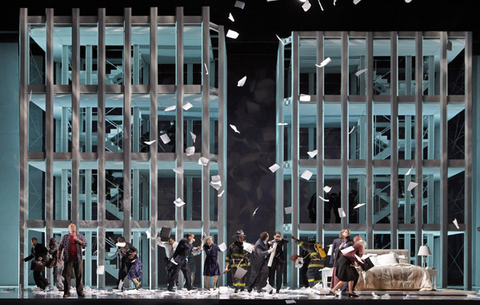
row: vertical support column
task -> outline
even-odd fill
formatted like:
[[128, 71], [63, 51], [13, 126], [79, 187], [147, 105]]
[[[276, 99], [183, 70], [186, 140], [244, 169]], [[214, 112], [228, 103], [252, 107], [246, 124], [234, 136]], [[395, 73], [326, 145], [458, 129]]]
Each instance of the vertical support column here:
[[[105, 102], [106, 98], [105, 89], [105, 76], [106, 72], [105, 65], [106, 61], [105, 34], [105, 13], [105, 8], [100, 8], [98, 11], [98, 60], [97, 64], [98, 76], [98, 106], [97, 111], [98, 115], [97, 122], [97, 152], [98, 156], [97, 189], [98, 220], [97, 241], [97, 265], [105, 265], [105, 228], [106, 224], [105, 197], [105, 173], [106, 169], [105, 146]], [[99, 289], [103, 289], [105, 286], [105, 274], [97, 274], [97, 285]]]
[[124, 35], [124, 46], [123, 50], [124, 62], [124, 92], [123, 115], [124, 126], [123, 139], [123, 188], [124, 192], [123, 196], [124, 232], [124, 236], [127, 241], [131, 241], [131, 161], [131, 153], [132, 149], [131, 140], [131, 132], [132, 116], [131, 109], [132, 87], [131, 82], [132, 78], [131, 71], [131, 22], [132, 12], [131, 8], [124, 8]]
[[86, 45], [85, 48], [86, 55], [85, 58], [85, 84], [88, 85], [92, 85], [93, 83], [93, 46], [91, 45]]
[[349, 118], [348, 99], [348, 37], [347, 32], [341, 32], [341, 206], [347, 215], [347, 217], [341, 217], [341, 223], [343, 228], [347, 228], [349, 221], [349, 209], [348, 205], [349, 189], [348, 161], [349, 157], [349, 130], [348, 122]]
[[276, 162], [280, 167], [275, 173], [275, 195], [276, 201], [275, 222], [275, 230], [282, 232], [285, 221], [284, 216], [284, 149], [285, 142], [284, 144], [285, 126], [279, 126], [278, 123], [284, 123], [284, 81], [285, 77], [284, 62], [284, 44], [280, 42], [277, 53], [276, 90]]
[[411, 90], [412, 84], [412, 70], [411, 72], [412, 66], [412, 57], [411, 55], [407, 55], [406, 57], [405, 55], [405, 95], [411, 95], [412, 93], [412, 88]]
[[[210, 77], [206, 74], [206, 70], [202, 68], [202, 156], [210, 159], [210, 140], [211, 136], [210, 131], [211, 126], [210, 121], [210, 110], [209, 106], [210, 98]], [[202, 209], [203, 231], [210, 235], [210, 184], [209, 186], [210, 178], [210, 161], [207, 165], [202, 167]], [[207, 65], [208, 72], [210, 69], [209, 50], [210, 42], [210, 31], [209, 27], [210, 19], [210, 14], [209, 7], [202, 7], [202, 62]]]
[[[415, 88], [415, 161], [415, 179], [418, 185], [414, 190], [415, 194], [415, 251], [418, 251], [419, 248], [423, 243], [422, 227], [423, 223], [423, 209], [422, 205], [423, 195], [423, 148], [423, 95], [422, 91], [423, 89], [420, 80], [422, 79], [423, 71], [422, 52], [423, 48], [422, 39], [422, 32], [416, 32], [415, 36], [416, 44], [415, 71], [416, 75], [417, 85]], [[416, 264], [421, 265], [421, 257], [417, 257]]]
[[390, 70], [391, 84], [391, 94], [390, 98], [391, 108], [391, 128], [390, 132], [391, 136], [390, 181], [390, 213], [391, 249], [398, 249], [398, 98], [397, 100], [398, 92], [398, 62], [397, 39], [397, 32], [391, 32], [390, 41], [391, 39], [391, 47], [390, 60], [391, 66]]
[[[69, 74], [68, 76], [70, 62], [69, 61], [69, 53], [70, 53], [68, 45], [62, 45], [61, 72], [60, 84], [65, 85], [69, 84]], [[73, 32], [72, 34], [72, 39], [73, 37]]]
[[[150, 145], [150, 211], [150, 229], [152, 238], [150, 238], [149, 273], [149, 279], [150, 289], [158, 288], [157, 279], [157, 247], [156, 240], [158, 215], [157, 214], [158, 208], [157, 204], [158, 198], [158, 145]], [[150, 134], [151, 138], [149, 140], [158, 139], [158, 76], [157, 72], [158, 68], [158, 45], [157, 36], [158, 32], [157, 21], [157, 8], [153, 6], [150, 10], [150, 96]]]
[[[316, 166], [317, 172], [316, 195], [316, 240], [323, 241], [323, 235], [324, 213], [323, 202], [319, 201], [319, 196], [325, 197], [323, 189], [324, 183], [324, 168], [323, 164], [324, 156], [324, 85], [324, 69], [322, 68], [316, 67], [317, 71], [316, 83], [317, 109], [317, 117], [316, 128], [317, 132], [316, 137], [317, 161]], [[324, 32], [316, 32], [317, 58], [317, 62], [321, 62], [324, 57], [324, 52], [323, 48], [324, 40]], [[281, 147], [282, 151], [283, 147]]]
[[132, 64], [133, 72], [133, 85], [138, 85], [140, 84], [141, 64], [141, 60], [140, 47], [138, 44], [134, 44], [136, 45], [133, 45], [133, 60]]
[[89, 247], [85, 250], [84, 254], [85, 258], [84, 269], [84, 277], [83, 275], [84, 281], [84, 285], [87, 286], [91, 286], [92, 284], [92, 265], [93, 267], [92, 261], [93, 263], [92, 257], [92, 253], [91, 249], [87, 249], [91, 247], [93, 238], [92, 237], [92, 231], [88, 231], [86, 232], [85, 233], [85, 237], [87, 241], [87, 245], [89, 245]]
[[79, 40], [80, 36], [79, 21], [79, 8], [73, 8], [72, 11], [72, 101], [72, 110], [71, 114], [72, 136], [71, 146], [72, 152], [72, 173], [71, 171], [72, 179], [71, 187], [72, 195], [72, 208], [71, 206], [72, 215], [71, 220], [78, 225], [79, 215], [79, 187], [80, 183], [79, 170], [79, 150], [80, 128], [79, 118], [80, 114], [80, 84], [79, 79], [80, 57], [80, 51]]
[[[27, 90], [28, 86], [28, 51], [29, 47], [28, 22], [28, 12], [27, 8], [20, 8], [20, 23], [19, 51], [20, 69], [20, 99], [19, 110], [20, 115], [19, 122], [20, 176], [20, 204], [19, 227], [19, 254], [21, 258], [25, 257], [25, 253], [24, 249], [26, 244], [25, 239], [27, 236], [27, 228], [26, 224], [28, 207], [28, 151], [29, 143], [28, 141], [29, 103]], [[25, 263], [19, 262], [19, 268], [18, 285], [20, 293], [19, 297], [22, 297], [24, 284], [25, 270]]]
[[[299, 217], [299, 138], [299, 35], [297, 31], [292, 34], [292, 48], [291, 52], [292, 56], [292, 125], [292, 132], [291, 136], [292, 142], [292, 152], [291, 160], [292, 164], [291, 181], [292, 192], [291, 193], [291, 200], [293, 209], [292, 216], [292, 235], [298, 238], [299, 229], [298, 231]], [[293, 264], [291, 265], [292, 271], [292, 282], [294, 286], [298, 286], [298, 272], [294, 268]], [[294, 249], [297, 248], [295, 244]]]
[[[183, 167], [183, 161], [184, 157], [183, 153], [183, 108], [182, 108], [184, 97], [184, 78], [183, 74], [184, 58], [184, 14], [183, 7], [177, 7], [176, 10], [176, 84], [176, 135], [175, 133], [176, 141], [176, 147], [175, 147], [177, 167]], [[175, 207], [176, 215], [177, 229], [176, 227], [177, 240], [179, 240], [183, 237], [184, 233], [183, 227], [184, 223], [184, 206], [180, 207]], [[184, 199], [184, 174], [176, 173], [176, 198], [180, 197], [180, 198]], [[205, 143], [206, 139], [202, 137], [202, 142]]]
[[474, 234], [473, 221], [473, 206], [473, 183], [472, 181], [473, 177], [472, 173], [473, 157], [472, 142], [473, 122], [472, 118], [473, 110], [473, 93], [472, 78], [473, 70], [472, 66], [473, 60], [473, 51], [472, 53], [473, 38], [471, 32], [466, 32], [465, 35], [465, 153], [465, 204], [465, 237], [464, 260], [464, 287], [467, 291], [472, 289], [473, 269], [472, 261], [473, 251], [472, 243]]
[[373, 115], [373, 32], [367, 32], [366, 41], [366, 65], [368, 70], [366, 72], [366, 83], [367, 87], [366, 98], [366, 120], [365, 124], [366, 144], [365, 158], [366, 162], [366, 202], [371, 204], [366, 204], [366, 242], [372, 245], [374, 244], [373, 233], [373, 194], [372, 190], [373, 182], [373, 129], [372, 121]]

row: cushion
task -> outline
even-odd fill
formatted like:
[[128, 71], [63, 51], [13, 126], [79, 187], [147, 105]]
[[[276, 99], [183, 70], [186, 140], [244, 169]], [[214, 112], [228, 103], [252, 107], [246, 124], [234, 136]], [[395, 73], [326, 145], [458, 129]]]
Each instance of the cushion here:
[[388, 253], [390, 254], [386, 254], [377, 256], [377, 262], [376, 264], [372, 261], [376, 266], [385, 266], [389, 265], [396, 264], [398, 263], [396, 257], [395, 259], [395, 255], [392, 253]]

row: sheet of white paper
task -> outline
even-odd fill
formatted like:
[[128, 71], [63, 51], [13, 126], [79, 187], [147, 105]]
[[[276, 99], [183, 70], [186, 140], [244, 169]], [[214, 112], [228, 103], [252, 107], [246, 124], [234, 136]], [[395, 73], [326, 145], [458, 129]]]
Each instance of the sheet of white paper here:
[[145, 232], [147, 239], [150, 239], [151, 238], [151, 234], [149, 230], [146, 230]]
[[224, 190], [223, 190], [216, 196], [218, 197], [222, 197], [223, 193], [224, 195]]
[[204, 157], [200, 157], [198, 161], [198, 164], [205, 166], [207, 166], [209, 162], [209, 159]]
[[240, 130], [239, 132], [237, 128], [235, 125], [231, 124], [228, 125], [232, 128], [232, 131], [233, 129], [236, 133], [240, 134]]
[[164, 111], [167, 112], [172, 111], [176, 109], [176, 105], [174, 105], [172, 106], [166, 107]]
[[219, 245], [218, 246], [222, 253], [223, 252], [227, 249], [227, 247], [225, 243], [224, 243], [222, 243]]
[[105, 272], [105, 266], [103, 265], [98, 265], [97, 267], [96, 274], [103, 275]]
[[244, 268], [240, 267], [238, 267], [234, 275], [232, 276], [236, 279], [240, 279], [244, 277], [248, 270]]
[[279, 168], [280, 170], [280, 166], [279, 165], [275, 163], [274, 165], [273, 163], [273, 165], [269, 167], [269, 170], [273, 173], [275, 173]]
[[233, 22], [235, 22], [233, 15], [230, 13], [229, 14], [228, 19], [232, 21]]
[[303, 102], [310, 102], [311, 100], [311, 96], [306, 94], [301, 94], [299, 98], [300, 101]]
[[173, 168], [173, 170], [175, 173], [182, 174], [184, 173], [184, 171], [183, 167], [176, 167], [178, 168]]
[[238, 38], [239, 34], [239, 33], [233, 30], [228, 30], [227, 34], [225, 35], [229, 38], [235, 39]]
[[210, 184], [214, 189], [218, 191], [221, 187], [221, 184], [212, 182], [210, 182]]
[[307, 154], [312, 158], [313, 158], [318, 154], [318, 150], [314, 150], [312, 151], [307, 151]]
[[354, 74], [358, 77], [367, 71], [369, 70], [367, 69], [362, 69], [360, 70], [359, 70]]
[[285, 214], [292, 214], [293, 212], [293, 207], [285, 207], [284, 210], [285, 210]]
[[120, 280], [118, 285], [118, 289], [121, 291], [123, 287], [123, 280]]
[[206, 75], [208, 75], [209, 74], [208, 67], [206, 63], [204, 63], [204, 66]]
[[237, 87], [243, 87], [245, 85], [247, 78], [247, 76], [245, 76], [241, 78], [237, 83]]
[[[182, 105], [182, 108], [186, 111], [187, 111], [193, 107], [193, 106], [190, 102], [186, 102], [186, 103]], [[208, 75], [208, 72], [207, 73]]]
[[343, 208], [339, 207], [341, 208], [338, 208], [338, 212], [341, 218], [347, 217], [346, 216], [346, 214]]
[[254, 211], [252, 216], [255, 216], [256, 213], [259, 208], [258, 206]]
[[314, 174], [308, 170], [304, 170], [300, 177], [308, 181], [312, 176]]
[[344, 255], [355, 250], [352, 246], [350, 246], [344, 249], [340, 250]]
[[147, 141], [143, 142], [147, 145], [150, 145], [156, 142], [156, 140], [152, 140], [151, 141]]
[[329, 199], [326, 199], [321, 196], [319, 196], [320, 199], [325, 202], [329, 202]]
[[127, 246], [126, 245], [126, 243], [124, 242], [119, 242], [115, 244], [117, 245], [116, 246], [120, 248], [123, 247]]
[[32, 102], [33, 90], [31, 90], [29, 94], [28, 101], [31, 102]]
[[196, 140], [196, 135], [192, 132], [190, 130], [190, 134], [193, 142], [194, 144]]
[[252, 253], [254, 246], [255, 245], [245, 242], [243, 242], [243, 244], [244, 250], [250, 253]]
[[170, 260], [170, 262], [171, 262], [176, 265], [178, 265], [178, 263], [174, 260], [173, 256]]
[[171, 140], [168, 135], [169, 134], [164, 133], [166, 134], [162, 134], [160, 137], [160, 138], [164, 144], [166, 144], [170, 142]]
[[221, 180], [221, 179], [220, 175], [215, 175], [211, 177], [211, 181], [214, 182], [220, 182]]
[[353, 0], [354, 5], [356, 5], [362, 0]]
[[292, 299], [286, 299], [285, 302], [287, 304], [296, 304], [296, 301]]
[[331, 58], [329, 57], [327, 57], [327, 58], [323, 60], [320, 64], [314, 64], [318, 67], [321, 68], [327, 65], [331, 62]]
[[241, 1], [237, 1], [239, 0], [236, 1], [234, 6], [241, 9], [244, 9], [245, 5], [245, 3]]
[[180, 207], [184, 205], [185, 205], [185, 203], [181, 198], [177, 198], [173, 203], [178, 207]]
[[405, 0], [406, 3], [411, 3], [413, 1], [411, 0]]
[[331, 191], [332, 187], [328, 186], [324, 186], [323, 190], [324, 190], [325, 193], [329, 193]]
[[366, 203], [360, 203], [358, 204], [353, 208], [356, 209], [360, 207], [366, 205]]
[[311, 7], [311, 5], [309, 1], [307, 0], [302, 6], [303, 9], [306, 13]]
[[453, 223], [457, 229], [460, 229], [458, 223], [457, 219], [455, 218], [453, 221]]
[[287, 126], [288, 124], [289, 123], [280, 122], [276, 125], [281, 126]]
[[412, 191], [418, 184], [419, 183], [414, 182], [410, 182], [407, 188], [408, 191]]
[[411, 175], [410, 174], [413, 168], [413, 166], [406, 172], [405, 176]]
[[331, 245], [328, 245], [328, 249], [327, 256], [331, 256], [333, 251], [333, 244], [329, 244]]
[[186, 155], [188, 156], [192, 156], [195, 152], [195, 147], [193, 146], [189, 146], [191, 147], [187, 147], [186, 150]]
[[355, 126], [353, 126], [349, 132], [350, 135], [355, 129]]
[[285, 44], [283, 40], [284, 39], [282, 39], [276, 34], [275, 34], [277, 38], [282, 44], [282, 45], [286, 45]]

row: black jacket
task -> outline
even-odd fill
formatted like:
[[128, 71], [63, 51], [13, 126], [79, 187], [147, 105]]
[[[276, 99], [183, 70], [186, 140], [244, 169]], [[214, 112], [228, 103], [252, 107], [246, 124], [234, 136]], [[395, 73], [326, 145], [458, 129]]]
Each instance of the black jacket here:
[[[336, 263], [339, 257], [340, 247], [342, 243], [342, 241], [338, 238], [333, 241], [332, 250], [332, 254], [330, 259], [330, 263], [333, 264], [334, 268], [336, 265]], [[348, 239], [346, 242], [346, 245], [341, 249], [343, 249], [354, 244], [352, 240]]]
[[189, 254], [193, 248], [193, 246], [189, 241], [187, 238], [182, 238], [179, 242], [175, 251], [172, 257], [179, 265], [185, 262]]
[[[284, 238], [279, 241], [277, 246], [275, 250], [275, 254], [274, 259], [277, 260], [282, 263], [285, 262], [286, 258], [285, 257], [285, 246], [289, 241], [286, 239]], [[273, 239], [271, 242], [272, 246], [273, 246], [275, 242]]]
[[38, 257], [42, 257], [42, 262], [43, 260], [46, 264], [48, 250], [47, 249], [43, 244], [38, 243], [33, 247], [31, 249], [31, 254], [23, 260], [28, 261], [34, 258], [34, 260], [31, 265], [31, 270], [34, 270], [35, 268], [35, 261], [36, 261], [40, 258]]

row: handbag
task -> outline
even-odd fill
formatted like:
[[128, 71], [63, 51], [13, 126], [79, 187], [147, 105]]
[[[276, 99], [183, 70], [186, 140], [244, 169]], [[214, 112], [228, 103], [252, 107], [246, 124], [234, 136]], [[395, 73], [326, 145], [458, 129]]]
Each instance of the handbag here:
[[45, 267], [45, 262], [40, 260], [34, 260], [32, 263], [32, 270], [37, 271], [43, 271]]
[[371, 260], [370, 257], [367, 257], [364, 261], [359, 263], [359, 264], [363, 271], [367, 271], [373, 267], [374, 267], [374, 265]]

